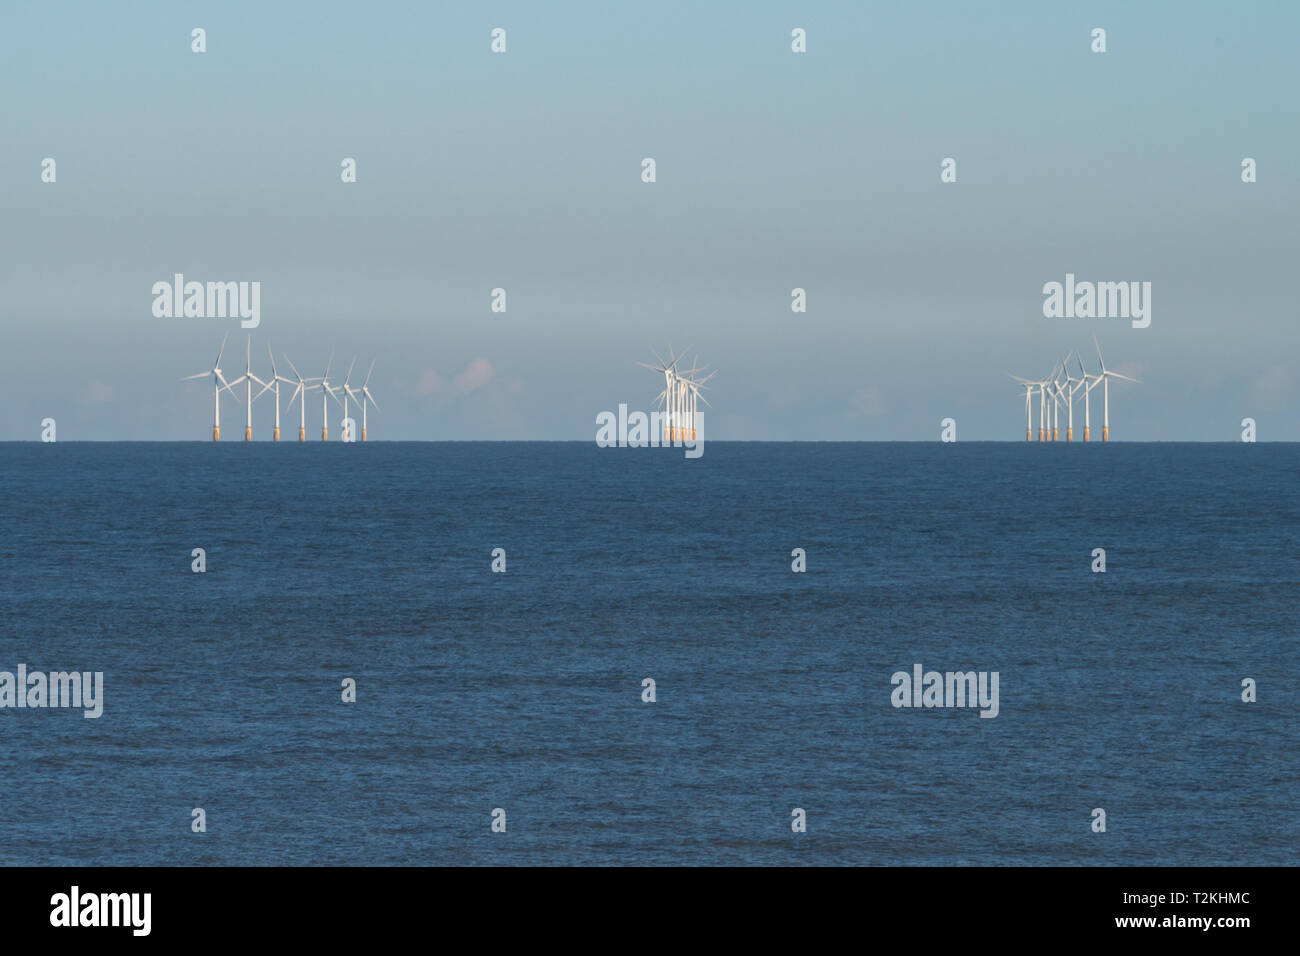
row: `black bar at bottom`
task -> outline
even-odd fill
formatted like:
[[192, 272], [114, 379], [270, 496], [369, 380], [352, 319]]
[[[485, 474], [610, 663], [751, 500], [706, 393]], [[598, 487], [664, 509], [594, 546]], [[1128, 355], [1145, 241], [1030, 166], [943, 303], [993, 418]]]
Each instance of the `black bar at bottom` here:
[[48, 943], [73, 934], [78, 942], [159, 940], [168, 943], [276, 940], [330, 943], [398, 941], [422, 930], [472, 932], [484, 940], [531, 933], [572, 942], [669, 944], [665, 929], [689, 924], [728, 938], [847, 931], [857, 938], [1001, 941], [1133, 936], [1136, 941], [1187, 940], [1194, 936], [1228, 946], [1260, 928], [1278, 933], [1290, 921], [1283, 913], [1295, 871], [1282, 868], [716, 868], [216, 868], [9, 868], [0, 870], [0, 922], [7, 943], [34, 937]]

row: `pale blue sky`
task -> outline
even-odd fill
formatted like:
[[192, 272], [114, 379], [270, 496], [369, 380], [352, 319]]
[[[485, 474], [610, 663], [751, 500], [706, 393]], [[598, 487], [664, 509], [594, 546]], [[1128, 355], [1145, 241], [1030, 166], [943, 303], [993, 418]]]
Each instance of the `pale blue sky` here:
[[[1119, 440], [1236, 440], [1244, 416], [1258, 419], [1260, 440], [1300, 440], [1300, 340], [1292, 282], [1297, 256], [1297, 6], [1288, 3], [864, 4], [860, 3], [44, 4], [0, 7], [0, 85], [5, 91], [0, 159], [0, 439], [37, 439], [42, 417], [57, 418], [60, 438], [205, 439], [211, 435], [211, 388], [177, 378], [208, 367], [225, 330], [232, 331], [227, 374], [242, 371], [243, 333], [234, 320], [154, 318], [151, 284], [171, 277], [262, 282], [262, 326], [253, 332], [255, 372], [265, 373], [265, 340], [316, 376], [330, 351], [376, 361], [374, 439], [592, 439], [599, 410], [649, 406], [663, 382], [633, 363], [675, 344], [718, 368], [705, 434], [715, 439], [937, 439], [941, 417], [957, 418], [960, 440], [1022, 438], [1023, 397], [1004, 373], [1043, 376], [1061, 353], [1099, 334], [1109, 363], [1144, 380], [1112, 389], [1112, 427]], [[1083, 279], [1152, 281], [1153, 323], [1141, 331], [1120, 320], [1044, 319], [1041, 286], [1070, 272]], [[237, 438], [243, 406], [223, 402], [224, 438]], [[256, 437], [270, 437], [270, 402], [255, 406]], [[358, 159], [359, 183], [339, 182], [342, 157]], [[955, 156], [959, 182], [940, 184], [939, 162]], [[489, 53], [491, 28], [507, 29], [508, 53]], [[809, 312], [790, 313], [790, 289], [807, 289]], [[489, 312], [489, 292], [507, 288], [508, 313]], [[808, 53], [790, 53], [791, 28], [807, 29]], [[1108, 53], [1090, 53], [1091, 28], [1107, 29]], [[208, 53], [190, 53], [192, 27], [207, 29]], [[1258, 160], [1259, 182], [1240, 182], [1242, 157]], [[658, 183], [639, 181], [643, 156], [657, 159]], [[44, 156], [58, 161], [58, 183], [39, 182]], [[319, 436], [319, 402], [309, 405], [308, 431]]]

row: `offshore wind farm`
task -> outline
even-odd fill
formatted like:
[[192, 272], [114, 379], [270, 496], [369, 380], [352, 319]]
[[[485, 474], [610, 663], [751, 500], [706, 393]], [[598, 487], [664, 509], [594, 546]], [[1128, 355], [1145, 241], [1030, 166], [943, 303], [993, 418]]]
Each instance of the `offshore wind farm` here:
[[[251, 335], [247, 337], [244, 374], [232, 380], [227, 379], [222, 368], [222, 363], [229, 333], [223, 338], [216, 359], [210, 369], [182, 377], [181, 382], [211, 377], [213, 388], [213, 413], [212, 442], [221, 441], [221, 392], [226, 391], [237, 402], [243, 402], [245, 409], [244, 441], [253, 441], [253, 405], [269, 392], [274, 402], [274, 422], [271, 441], [281, 441], [281, 419], [280, 384], [294, 386], [287, 408], [292, 408], [295, 401], [299, 403], [300, 421], [298, 441], [306, 442], [306, 406], [308, 393], [318, 390], [321, 394], [321, 441], [329, 441], [329, 400], [333, 400], [342, 411], [339, 434], [341, 441], [348, 442], [355, 440], [354, 420], [349, 416], [349, 400], [362, 407], [361, 443], [368, 442], [368, 412], [371, 405], [379, 411], [379, 405], [369, 386], [375, 363], [373, 359], [362, 384], [356, 387], [351, 384], [352, 371], [357, 360], [354, 356], [343, 383], [332, 386], [329, 381], [334, 358], [332, 351], [323, 374], [318, 377], [303, 377], [286, 353], [283, 358], [294, 374], [293, 379], [280, 374], [271, 345], [266, 343], [271, 373], [265, 380], [253, 371]], [[243, 399], [234, 388], [241, 384], [245, 385]], [[253, 384], [260, 387], [254, 395]]]
[[[1138, 379], [1107, 369], [1099, 343], [1094, 335], [1099, 373], [1088, 373], [1081, 354], [1071, 350], [1057, 362], [1046, 377], [1035, 380], [1007, 374], [1025, 390], [1026, 442], [1034, 440], [1033, 418], [1034, 392], [1038, 393], [1038, 442], [1054, 442], [1060, 440], [1060, 413], [1063, 405], [1066, 412], [1066, 442], [1074, 441], [1074, 408], [1081, 393], [1084, 417], [1083, 442], [1091, 442], [1091, 411], [1090, 394], [1099, 384], [1102, 388], [1103, 416], [1102, 442], [1110, 442], [1109, 386], [1112, 379], [1140, 384]], [[1071, 358], [1078, 365], [1079, 374], [1077, 378], [1071, 374]]]
[[712, 407], [702, 394], [707, 387], [707, 382], [716, 374], [716, 370], [703, 374], [706, 369], [700, 366], [698, 355], [690, 369], [679, 368], [688, 349], [677, 355], [670, 345], [667, 363], [655, 352], [656, 366], [638, 361], [638, 365], [664, 375], [664, 389], [656, 397], [657, 409], [663, 413], [662, 440], [666, 443], [696, 441], [699, 433], [699, 402], [703, 401], [706, 406]]
[[[221, 441], [221, 392], [244, 406], [244, 441], [254, 440], [254, 405], [268, 394], [273, 406], [272, 442], [281, 441], [281, 384], [292, 387], [286, 411], [299, 404], [298, 442], [307, 442], [307, 400], [310, 393], [321, 393], [321, 442], [330, 441], [330, 401], [340, 410], [338, 439], [347, 443], [356, 439], [353, 405], [361, 408], [360, 442], [369, 441], [368, 415], [371, 407], [381, 408], [370, 385], [376, 360], [372, 360], [360, 384], [352, 384], [357, 358], [350, 360], [342, 383], [331, 384], [335, 353], [331, 351], [321, 376], [304, 377], [286, 353], [282, 357], [294, 376], [282, 375], [269, 341], [266, 345], [271, 374], [264, 378], [253, 370], [251, 335], [246, 338], [245, 368], [238, 377], [228, 379], [222, 366], [229, 337], [227, 333], [210, 368], [180, 378], [182, 382], [211, 377], [213, 392], [212, 442]], [[1065, 417], [1064, 441], [1075, 441], [1074, 415], [1076, 406], [1082, 407], [1082, 442], [1092, 442], [1091, 408], [1093, 390], [1101, 388], [1102, 418], [1101, 442], [1111, 442], [1110, 385], [1113, 380], [1141, 385], [1140, 380], [1107, 367], [1098, 338], [1093, 335], [1097, 372], [1090, 371], [1082, 353], [1071, 349], [1057, 361], [1045, 377], [1032, 379], [1006, 373], [1024, 391], [1025, 441], [1060, 442], [1062, 413]], [[696, 441], [701, 429], [700, 403], [713, 407], [704, 394], [717, 371], [701, 365], [698, 354], [686, 368], [687, 348], [678, 353], [670, 344], [667, 361], [654, 351], [655, 363], [635, 363], [663, 377], [663, 389], [655, 396], [657, 421], [663, 443]], [[244, 385], [242, 397], [236, 387]], [[1034, 429], [1036, 406], [1038, 428]]]

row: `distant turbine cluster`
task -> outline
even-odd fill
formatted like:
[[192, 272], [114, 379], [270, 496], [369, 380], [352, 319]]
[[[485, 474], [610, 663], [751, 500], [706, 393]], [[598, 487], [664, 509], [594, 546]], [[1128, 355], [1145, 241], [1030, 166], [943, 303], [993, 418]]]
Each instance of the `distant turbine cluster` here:
[[701, 394], [706, 382], [716, 374], [716, 370], [701, 378], [697, 378], [705, 369], [698, 366], [698, 355], [695, 360], [696, 364], [689, 370], [677, 370], [678, 363], [682, 361], [687, 351], [675, 356], [670, 345], [669, 352], [671, 361], [666, 363], [655, 353], [658, 364], [654, 365], [638, 362], [641, 366], [663, 374], [666, 388], [656, 397], [657, 407], [666, 410], [663, 441], [697, 441], [698, 402], [702, 401], [711, 408], [710, 404]]
[[[350, 381], [354, 359], [343, 384], [331, 387], [329, 379], [333, 356], [332, 352], [323, 377], [303, 378], [286, 354], [284, 358], [296, 377], [290, 378], [280, 375], [268, 342], [268, 350], [272, 371], [269, 381], [261, 379], [251, 370], [251, 335], [248, 340], [246, 351], [246, 372], [231, 382], [226, 380], [221, 368], [228, 332], [212, 368], [183, 378], [181, 382], [212, 375], [214, 389], [214, 410], [213, 441], [220, 441], [220, 395], [223, 388], [238, 401], [242, 400], [232, 386], [245, 383], [246, 423], [244, 441], [252, 441], [252, 404], [269, 390], [275, 396], [275, 410], [274, 441], [280, 441], [280, 383], [295, 386], [288, 407], [300, 398], [300, 419], [299, 442], [306, 441], [305, 405], [307, 391], [322, 390], [322, 441], [329, 441], [327, 396], [342, 407], [344, 422], [348, 420], [348, 399], [362, 405], [363, 413], [361, 441], [367, 441], [367, 414], [369, 404], [379, 408], [368, 385], [374, 366], [373, 360], [361, 388], [352, 388]], [[251, 390], [254, 383], [262, 387], [255, 396]], [[341, 402], [337, 393], [344, 395]]]
[[[1101, 372], [1094, 375], [1087, 373], [1081, 356], [1076, 352], [1069, 353], [1055, 366], [1049, 376], [1040, 380], [1029, 380], [1007, 373], [1025, 389], [1026, 441], [1033, 441], [1032, 397], [1035, 389], [1039, 392], [1039, 418], [1038, 441], [1057, 441], [1059, 437], [1059, 415], [1061, 404], [1065, 405], [1067, 412], [1067, 441], [1073, 441], [1073, 408], [1078, 394], [1082, 391], [1085, 417], [1083, 441], [1090, 442], [1090, 393], [1099, 383], [1103, 389], [1103, 442], [1109, 442], [1109, 409], [1108, 392], [1109, 380], [1113, 378], [1138, 383], [1136, 379], [1106, 369], [1098, 341], [1093, 336]], [[1072, 356], [1077, 362], [1082, 377], [1075, 378], [1070, 375], [1069, 363]]]

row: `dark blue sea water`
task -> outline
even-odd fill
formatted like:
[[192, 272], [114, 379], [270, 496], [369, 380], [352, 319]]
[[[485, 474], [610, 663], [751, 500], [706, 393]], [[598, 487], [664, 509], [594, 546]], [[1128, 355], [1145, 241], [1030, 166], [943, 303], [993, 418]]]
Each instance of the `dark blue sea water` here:
[[[0, 709], [0, 864], [1252, 864], [1300, 862], [1296, 615], [1300, 586], [1300, 447], [1292, 445], [710, 444], [696, 462], [671, 449], [597, 449], [592, 443], [0, 444], [0, 669], [103, 671], [104, 716], [91, 721], [75, 710]], [[891, 707], [892, 673], [928, 669], [999, 671], [1001, 713]], [[794, 547], [807, 549], [807, 574], [791, 573]], [[807, 810], [807, 833], [791, 832], [792, 808]], [[507, 573], [490, 572], [495, 547], [507, 549]], [[207, 573], [190, 571], [194, 547], [206, 548]], [[506, 810], [507, 833], [490, 832], [491, 811]], [[194, 807], [206, 810], [207, 833], [190, 832]], [[1245, 677], [1258, 681], [1258, 702], [1240, 700]], [[358, 681], [357, 703], [340, 700], [345, 677]], [[644, 677], [657, 681], [657, 702], [641, 702]], [[1095, 807], [1107, 811], [1107, 833], [1090, 830]], [[1096, 547], [1106, 549], [1107, 573], [1090, 572]]]

